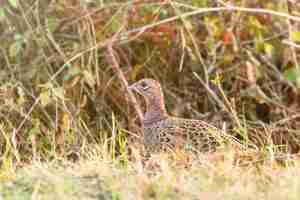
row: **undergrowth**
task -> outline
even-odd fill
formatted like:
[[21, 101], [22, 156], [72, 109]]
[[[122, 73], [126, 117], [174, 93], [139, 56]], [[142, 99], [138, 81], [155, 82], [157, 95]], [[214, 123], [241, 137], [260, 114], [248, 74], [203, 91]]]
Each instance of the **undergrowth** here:
[[[0, 2], [0, 180], [12, 180], [0, 186], [4, 194], [31, 198], [35, 195], [40, 197], [52, 190], [57, 191], [52, 195], [64, 198], [69, 194], [79, 199], [85, 194], [98, 198], [130, 199], [129, 195], [155, 199], [159, 193], [165, 199], [183, 198], [184, 195], [197, 196], [199, 186], [203, 195], [218, 194], [224, 189], [224, 199], [251, 199], [250, 193], [255, 193], [263, 199], [272, 197], [279, 199], [285, 193], [289, 199], [296, 199], [299, 182], [295, 178], [289, 182], [289, 178], [299, 176], [297, 156], [299, 149], [300, 124], [299, 105], [299, 44], [300, 40], [299, 15], [300, 4], [285, 0], [276, 1], [248, 0], [221, 1], [189, 0], [185, 1], [165, 0], [108, 1], [102, 0], [22, 1], [8, 0]], [[136, 111], [131, 102], [120, 74], [130, 83], [149, 76], [160, 81], [164, 91], [168, 110], [171, 115], [205, 120], [222, 129], [229, 135], [238, 139], [244, 153], [235, 153], [235, 163], [217, 170], [219, 174], [211, 174], [206, 166], [184, 169], [178, 173], [175, 168], [169, 166], [172, 160], [160, 161], [159, 167], [167, 167], [150, 178], [136, 168], [139, 162], [138, 152], [141, 147], [142, 136]], [[107, 48], [114, 37], [113, 48], [119, 69], [113, 68]], [[88, 182], [82, 175], [86, 170], [85, 165], [96, 171]], [[289, 170], [274, 170], [266, 161], [270, 160]], [[93, 148], [97, 149], [98, 167], [90, 156]], [[248, 162], [244, 171], [234, 165]], [[295, 159], [292, 166], [285, 167], [291, 156]], [[64, 174], [65, 167], [71, 170], [63, 177], [56, 174]], [[194, 189], [185, 191], [176, 185]], [[139, 183], [143, 185], [141, 190], [135, 190]], [[258, 161], [253, 162], [253, 151]], [[50, 162], [61, 162], [57, 167]], [[68, 163], [78, 161], [79, 165]], [[159, 187], [166, 182], [166, 188]], [[81, 185], [86, 188], [79, 192]], [[216, 187], [219, 191], [211, 191]]]

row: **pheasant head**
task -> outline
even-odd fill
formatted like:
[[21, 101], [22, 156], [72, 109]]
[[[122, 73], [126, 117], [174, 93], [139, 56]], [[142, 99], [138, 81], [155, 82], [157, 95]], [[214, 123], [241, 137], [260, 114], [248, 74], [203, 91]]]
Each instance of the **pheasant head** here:
[[165, 108], [163, 92], [159, 82], [155, 80], [151, 79], [143, 79], [135, 83], [130, 86], [129, 87], [130, 90], [142, 95], [146, 102], [146, 112], [144, 116], [144, 123], [146, 124], [150, 124], [161, 120], [166, 118], [168, 116]]

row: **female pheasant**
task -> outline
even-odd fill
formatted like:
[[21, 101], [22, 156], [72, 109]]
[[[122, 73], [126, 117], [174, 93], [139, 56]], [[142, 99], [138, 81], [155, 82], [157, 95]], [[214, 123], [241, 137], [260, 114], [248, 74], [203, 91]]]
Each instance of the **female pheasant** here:
[[165, 106], [163, 93], [159, 82], [152, 79], [143, 79], [129, 86], [129, 89], [143, 96], [146, 102], [146, 111], [142, 123], [144, 135], [144, 144], [146, 152], [151, 154], [162, 151], [173, 151], [179, 148], [180, 149], [195, 151], [211, 151], [215, 149], [217, 142], [216, 136], [218, 137], [220, 130], [205, 122], [200, 120], [186, 119], [168, 116]]

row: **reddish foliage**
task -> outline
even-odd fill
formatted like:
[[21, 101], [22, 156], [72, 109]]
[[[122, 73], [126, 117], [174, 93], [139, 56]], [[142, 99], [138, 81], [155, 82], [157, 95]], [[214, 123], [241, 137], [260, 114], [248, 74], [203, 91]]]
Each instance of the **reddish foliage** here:
[[233, 41], [234, 36], [233, 32], [229, 31], [226, 31], [223, 35], [223, 39], [224, 45], [231, 45]]

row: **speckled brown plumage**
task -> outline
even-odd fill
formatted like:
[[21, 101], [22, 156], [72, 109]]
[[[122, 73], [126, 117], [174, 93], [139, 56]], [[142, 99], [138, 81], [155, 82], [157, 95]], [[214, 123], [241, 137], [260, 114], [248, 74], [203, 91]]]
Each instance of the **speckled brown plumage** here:
[[186, 119], [169, 116], [165, 108], [163, 93], [159, 82], [152, 79], [142, 79], [129, 87], [131, 90], [136, 92], [143, 96], [146, 102], [146, 110], [142, 124], [144, 133], [144, 143], [146, 151], [149, 153], [164, 151], [173, 151], [178, 148], [181, 149], [185, 149], [195, 151], [211, 151], [215, 149], [217, 142], [216, 137], [218, 137], [219, 130], [213, 126], [205, 122], [200, 120]]

